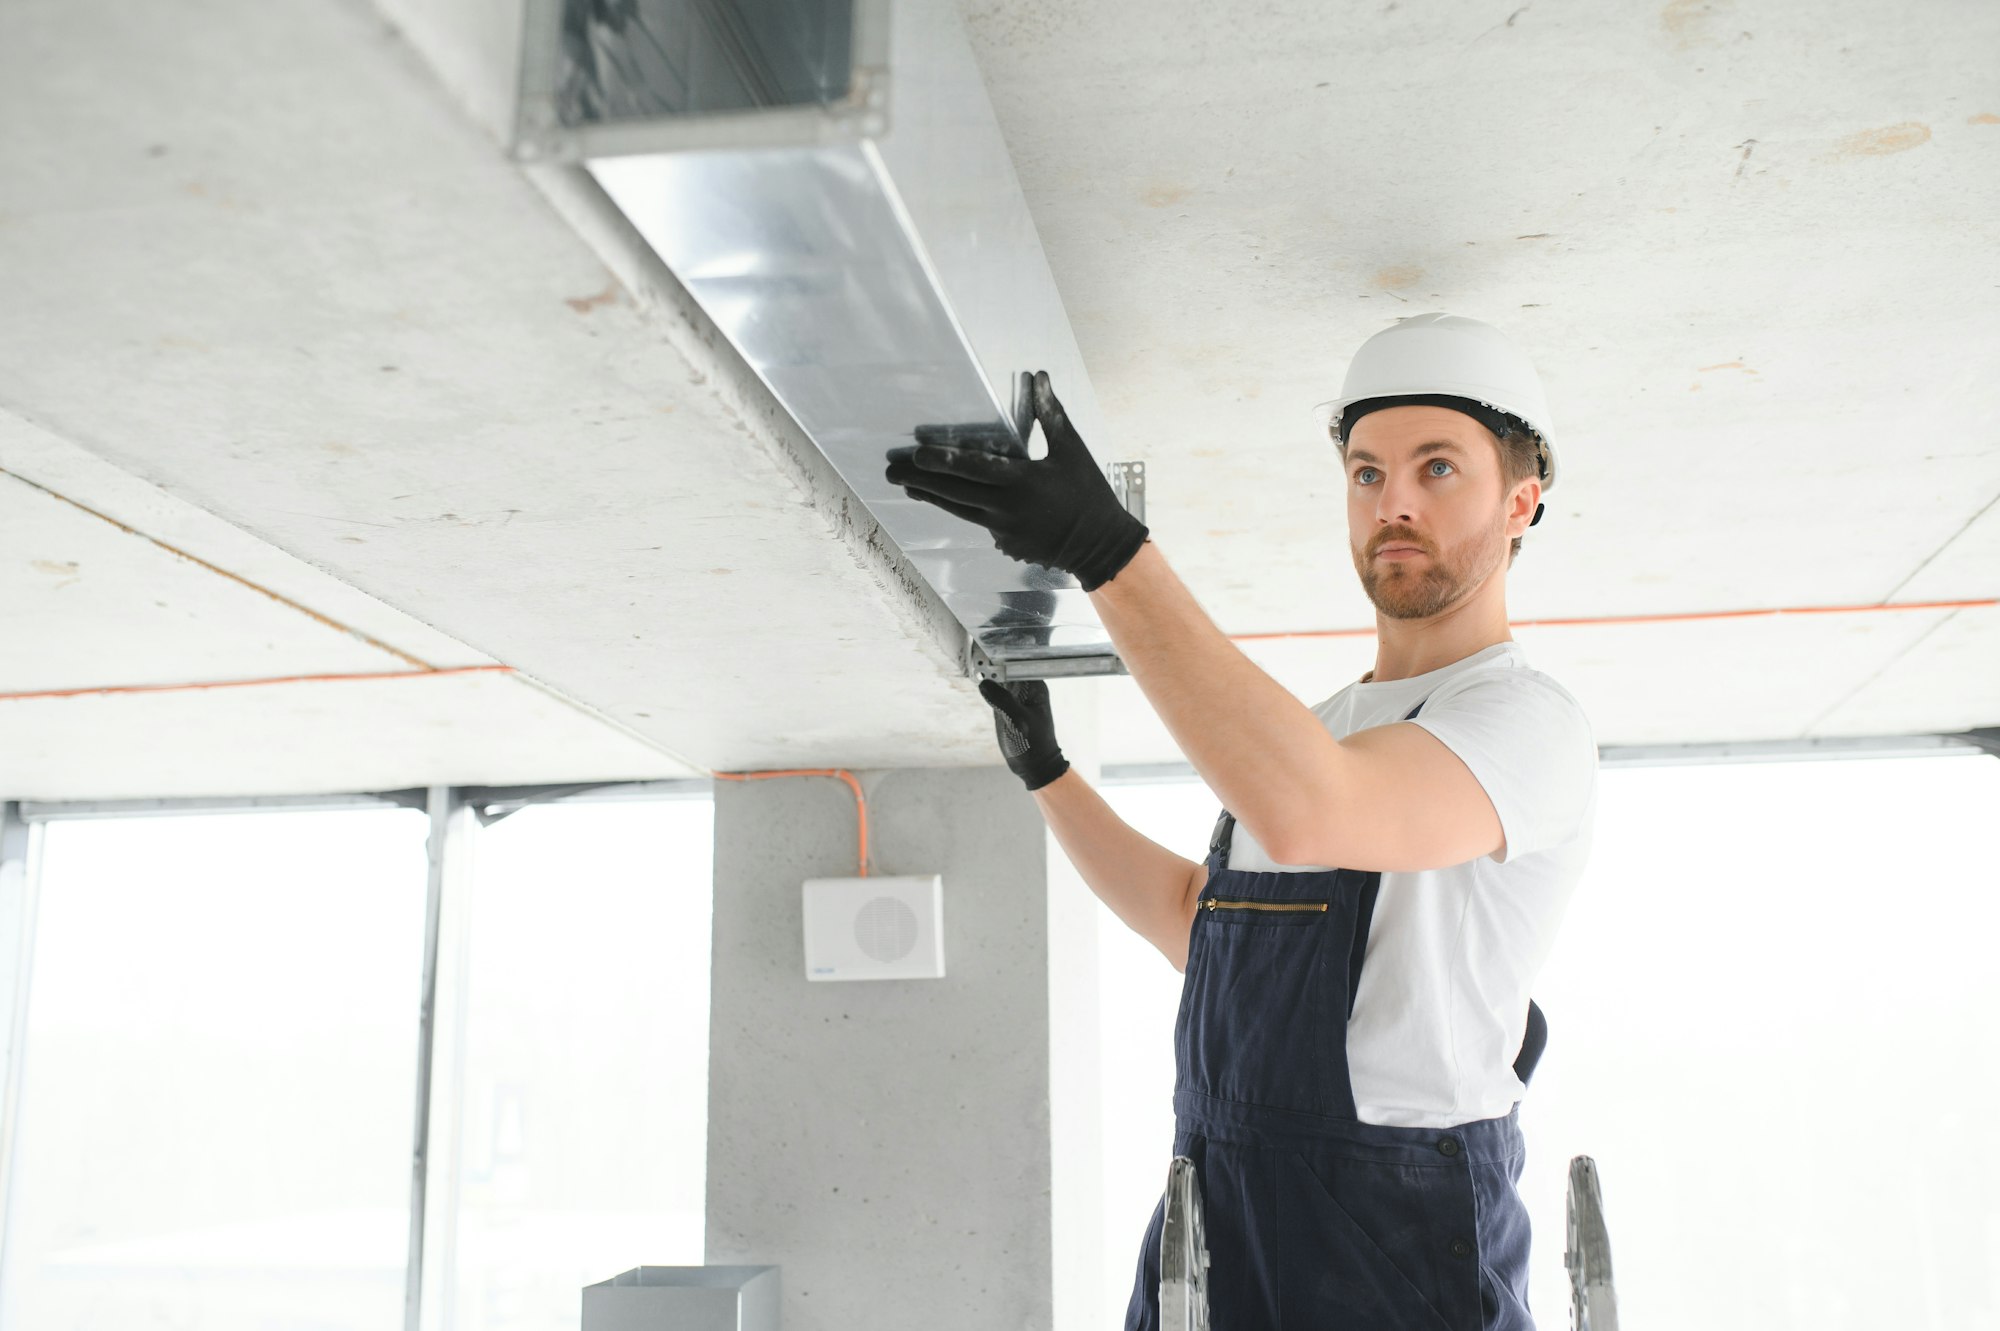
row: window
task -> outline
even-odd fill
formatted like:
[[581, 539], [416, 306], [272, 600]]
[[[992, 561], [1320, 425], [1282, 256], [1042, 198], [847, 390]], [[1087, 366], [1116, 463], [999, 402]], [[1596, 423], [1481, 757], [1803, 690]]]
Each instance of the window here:
[[426, 819], [409, 811], [388, 809], [84, 820], [50, 823], [45, 836], [0, 1324], [39, 1330], [200, 1326], [205, 1331], [400, 1327], [402, 1317], [425, 878]]
[[475, 832], [464, 1060], [457, 1074], [439, 1059], [437, 1093], [447, 1095], [447, 1077], [462, 1076], [455, 1250], [427, 1261], [427, 1280], [443, 1280], [447, 1331], [574, 1331], [583, 1287], [640, 1265], [697, 1265], [703, 1262], [712, 883], [712, 801], [691, 798], [531, 806]]
[[[429, 818], [386, 808], [55, 819], [45, 827], [0, 1324], [54, 1331], [200, 1326], [204, 1331], [386, 1331], [404, 1325]], [[440, 948], [424, 1275], [426, 1326], [441, 1331], [574, 1331], [582, 1286], [643, 1264], [699, 1264], [703, 1257], [712, 807], [707, 796], [532, 805], [468, 835], [469, 891], [447, 896]]]

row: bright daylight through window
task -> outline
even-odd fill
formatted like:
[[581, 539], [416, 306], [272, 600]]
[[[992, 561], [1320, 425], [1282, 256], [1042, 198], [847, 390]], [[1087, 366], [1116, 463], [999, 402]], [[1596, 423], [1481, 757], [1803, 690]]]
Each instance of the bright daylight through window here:
[[[403, 1325], [411, 1203], [412, 1114], [426, 889], [425, 816], [390, 809], [63, 819], [46, 825], [0, 1325], [50, 1331], [192, 1326], [207, 1331], [378, 1331]], [[424, 1290], [442, 1325], [497, 1331], [574, 1329], [580, 1287], [635, 1265], [702, 1261], [708, 1002], [711, 803], [703, 796], [524, 808], [473, 834], [471, 914], [442, 947]]]

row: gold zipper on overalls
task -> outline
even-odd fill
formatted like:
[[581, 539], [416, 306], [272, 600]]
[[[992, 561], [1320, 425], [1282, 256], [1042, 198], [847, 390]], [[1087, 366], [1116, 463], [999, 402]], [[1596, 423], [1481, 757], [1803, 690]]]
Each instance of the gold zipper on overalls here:
[[1325, 913], [1330, 909], [1327, 902], [1284, 903], [1234, 899], [1210, 898], [1202, 900], [1202, 907], [1212, 912], [1218, 908], [1292, 912], [1308, 912]]

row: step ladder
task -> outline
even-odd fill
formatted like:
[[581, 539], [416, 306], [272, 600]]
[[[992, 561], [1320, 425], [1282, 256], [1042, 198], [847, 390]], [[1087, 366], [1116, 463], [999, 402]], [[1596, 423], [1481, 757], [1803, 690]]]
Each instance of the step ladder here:
[[[1200, 1187], [1193, 1160], [1183, 1156], [1172, 1159], [1165, 1194], [1165, 1212], [1161, 1238], [1159, 1300], [1162, 1331], [1208, 1331], [1207, 1279], [1209, 1256], [1203, 1224]], [[1566, 1208], [1566, 1249], [1564, 1260], [1572, 1288], [1572, 1331], [1619, 1331], [1610, 1249], [1597, 1166], [1591, 1157], [1579, 1154], [1570, 1162]]]

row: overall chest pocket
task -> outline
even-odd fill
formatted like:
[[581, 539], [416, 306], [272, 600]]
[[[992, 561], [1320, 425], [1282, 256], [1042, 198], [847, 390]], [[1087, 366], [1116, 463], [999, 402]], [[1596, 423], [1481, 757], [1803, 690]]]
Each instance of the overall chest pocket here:
[[1338, 926], [1343, 917], [1326, 898], [1290, 899], [1241, 895], [1225, 890], [1198, 901], [1176, 1029], [1176, 1052], [1181, 1086], [1221, 1099], [1322, 1113], [1340, 1112], [1347, 1093], [1344, 1067], [1347, 943]]

